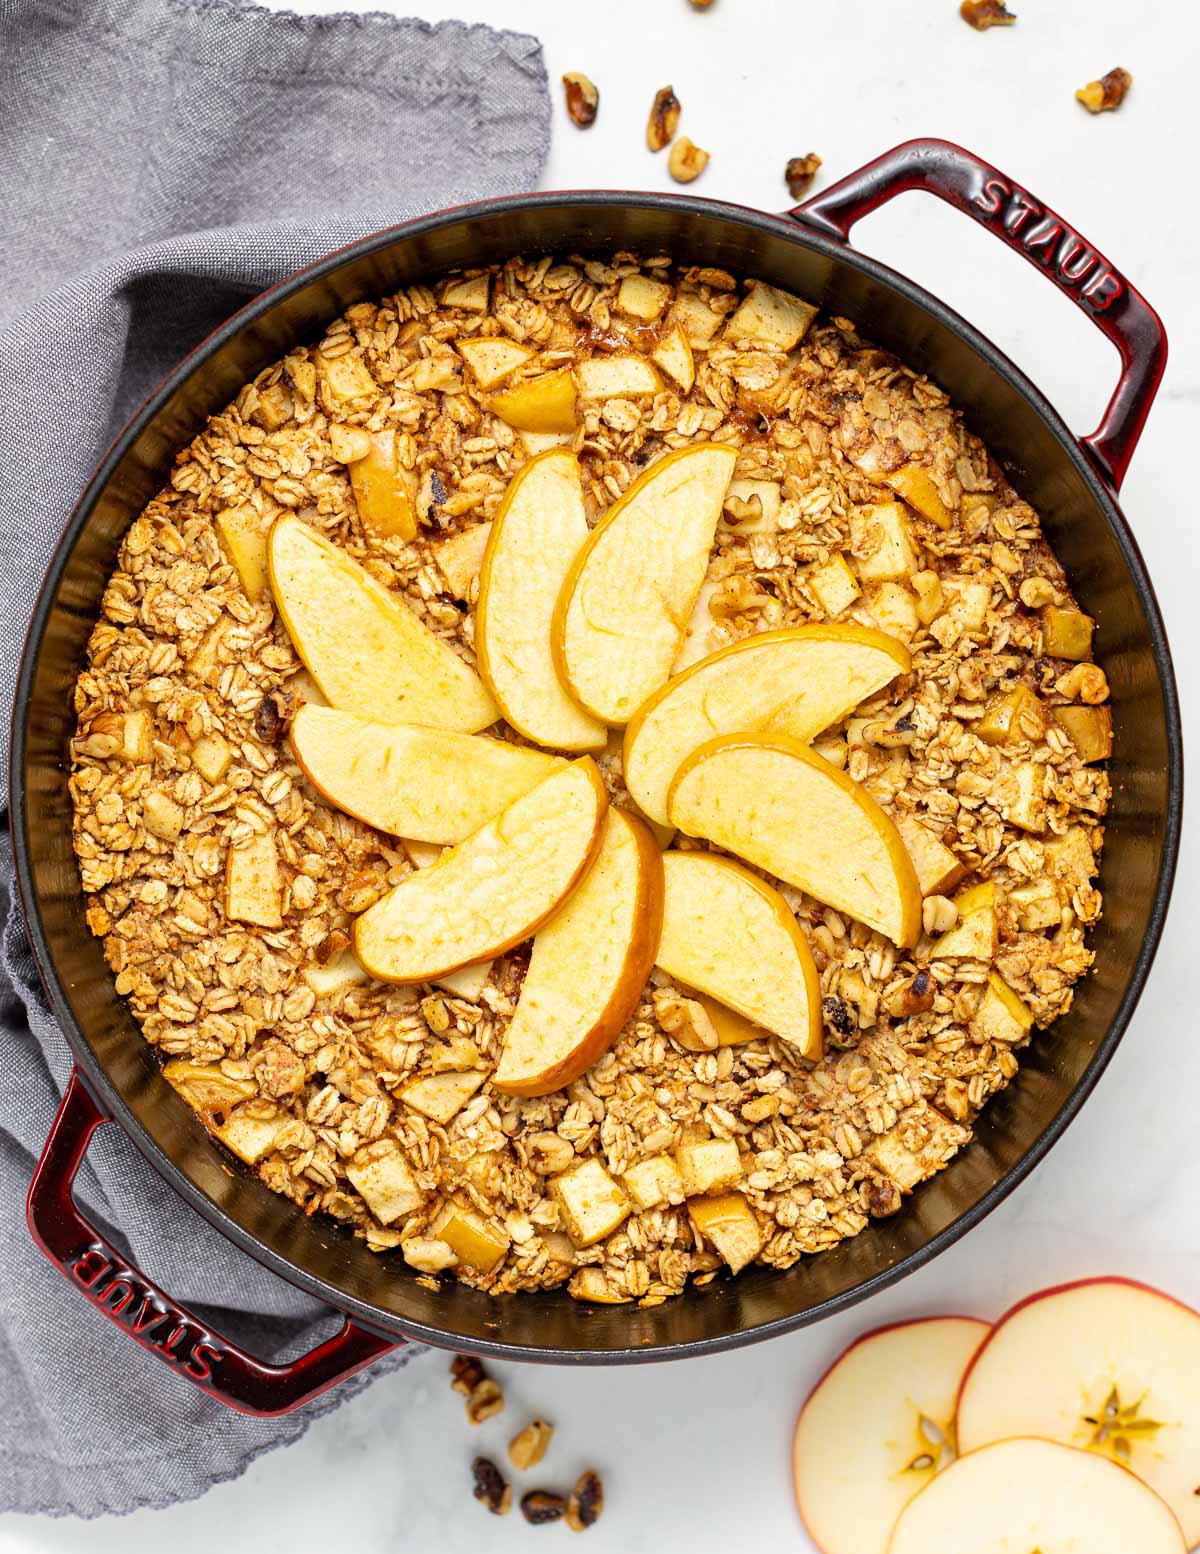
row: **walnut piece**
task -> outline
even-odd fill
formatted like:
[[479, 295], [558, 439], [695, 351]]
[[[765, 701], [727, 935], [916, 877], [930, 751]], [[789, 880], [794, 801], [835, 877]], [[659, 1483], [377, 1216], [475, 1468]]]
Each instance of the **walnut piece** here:
[[656, 93], [647, 123], [646, 134], [647, 143], [651, 151], [658, 152], [665, 148], [674, 138], [682, 107], [669, 84]]
[[451, 1362], [450, 1369], [453, 1390], [469, 1397], [486, 1375], [483, 1365], [477, 1357], [463, 1354], [455, 1356]]
[[674, 180], [681, 183], [688, 183], [695, 180], [703, 171], [710, 159], [709, 153], [696, 146], [686, 137], [679, 137], [672, 145], [668, 160], [668, 171]]
[[599, 98], [598, 90], [590, 78], [580, 72], [567, 72], [563, 76], [567, 111], [573, 122], [580, 128], [587, 128], [594, 122], [597, 115]]
[[1004, 0], [961, 0], [960, 13], [963, 20], [976, 30], [984, 31], [994, 26], [1010, 26], [1016, 21], [1016, 15], [1008, 11]]
[[512, 1490], [494, 1463], [490, 1459], [480, 1456], [474, 1459], [472, 1466], [473, 1480], [473, 1495], [495, 1515], [506, 1515], [511, 1508]]
[[806, 155], [790, 158], [786, 165], [785, 172], [785, 180], [789, 193], [793, 199], [799, 199], [811, 186], [818, 170], [822, 164], [822, 159], [815, 153], [810, 152]]
[[580, 1477], [571, 1493], [566, 1512], [566, 1520], [571, 1529], [578, 1532], [590, 1528], [599, 1518], [604, 1508], [604, 1497], [602, 1481], [593, 1470], [587, 1470]]
[[524, 1472], [540, 1463], [545, 1455], [553, 1435], [553, 1426], [542, 1419], [534, 1419], [512, 1438], [508, 1447], [509, 1460], [516, 1470]]
[[523, 1516], [531, 1525], [543, 1525], [559, 1520], [564, 1516], [567, 1510], [567, 1501], [561, 1495], [545, 1490], [531, 1490], [521, 1497], [520, 1506]]
[[1091, 82], [1075, 92], [1076, 99], [1092, 114], [1114, 110], [1122, 104], [1132, 84], [1132, 77], [1129, 71], [1117, 66], [1099, 80]]
[[466, 1411], [469, 1422], [473, 1425], [478, 1425], [502, 1411], [506, 1405], [500, 1385], [494, 1379], [485, 1376], [474, 1389], [468, 1398]]

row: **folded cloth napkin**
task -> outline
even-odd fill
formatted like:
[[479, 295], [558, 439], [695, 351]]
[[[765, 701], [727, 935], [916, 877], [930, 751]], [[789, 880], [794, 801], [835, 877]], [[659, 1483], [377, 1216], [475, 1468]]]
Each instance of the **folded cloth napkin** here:
[[[219, 321], [268, 284], [354, 238], [424, 211], [535, 185], [548, 147], [549, 105], [540, 46], [532, 37], [451, 23], [433, 26], [379, 15], [302, 18], [221, 0], [0, 0], [0, 728], [7, 730], [20, 645], [46, 558], [101, 451], [148, 389]], [[34, 1248], [22, 1219], [23, 1198], [72, 1062], [40, 994], [13, 885], [8, 837], [0, 847], [0, 1242], [6, 1253], [0, 1292], [0, 1510], [93, 1516], [188, 1499], [241, 1472], [257, 1454], [299, 1438], [311, 1421], [405, 1359], [403, 1350], [287, 1419], [261, 1422], [227, 1412], [114, 1331]], [[334, 1326], [328, 1312], [232, 1247], [169, 1190], [116, 1128], [101, 1129], [76, 1185], [81, 1201], [146, 1273], [263, 1357], [278, 1358], [310, 1348]]]

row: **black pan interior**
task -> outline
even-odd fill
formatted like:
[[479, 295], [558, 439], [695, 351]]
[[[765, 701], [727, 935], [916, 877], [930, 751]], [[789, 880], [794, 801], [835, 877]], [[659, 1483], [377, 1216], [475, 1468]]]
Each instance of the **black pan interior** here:
[[[783, 220], [681, 198], [595, 194], [542, 196], [469, 208], [370, 239], [260, 299], [192, 356], [115, 447], [68, 528], [33, 626], [15, 716], [13, 812], [21, 879], [38, 956], [59, 1016], [89, 1078], [163, 1174], [236, 1241], [303, 1286], [380, 1327], [476, 1350], [585, 1362], [665, 1358], [722, 1347], [803, 1324], [861, 1297], [927, 1259], [995, 1205], [1061, 1132], [1094, 1081], [1125, 1026], [1157, 943], [1177, 845], [1181, 791], [1179, 727], [1169, 660], [1153, 596], [1120, 514], [1060, 421], [1010, 363], [947, 309], [882, 267]], [[604, 253], [624, 248], [711, 264], [776, 283], [855, 320], [862, 331], [944, 385], [1039, 514], [1084, 606], [1098, 620], [1097, 651], [1112, 684], [1116, 729], [1113, 800], [1102, 877], [1106, 915], [1094, 935], [1097, 971], [1081, 985], [1073, 1010], [1025, 1052], [1019, 1078], [985, 1110], [974, 1143], [891, 1219], [785, 1273], [756, 1269], [650, 1310], [582, 1306], [561, 1292], [492, 1299], [453, 1283], [434, 1292], [419, 1285], [396, 1257], [380, 1259], [330, 1222], [310, 1220], [260, 1185], [217, 1146], [161, 1077], [84, 923], [65, 781], [72, 688], [123, 531], [165, 479], [174, 454], [247, 380], [351, 304], [466, 264], [503, 260], [514, 252]]]

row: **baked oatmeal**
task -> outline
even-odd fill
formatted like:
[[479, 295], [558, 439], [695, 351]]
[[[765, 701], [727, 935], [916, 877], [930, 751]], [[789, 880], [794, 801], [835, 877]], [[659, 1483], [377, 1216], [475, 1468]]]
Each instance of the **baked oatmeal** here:
[[[979, 1109], [1017, 1073], [1019, 1048], [1067, 1009], [1089, 956], [1111, 737], [1105, 675], [1091, 660], [1091, 627], [1028, 507], [936, 385], [801, 300], [721, 271], [621, 253], [609, 259], [521, 259], [350, 308], [322, 338], [264, 371], [178, 455], [170, 481], [126, 534], [77, 687], [71, 791], [88, 922], [168, 1079], [226, 1146], [304, 1211], [328, 1214], [425, 1280], [448, 1275], [494, 1293], [559, 1286], [584, 1300], [654, 1304], [749, 1261], [785, 1268], [891, 1214], [968, 1141]], [[268, 530], [299, 541], [401, 603], [441, 654], [437, 673], [468, 678], [484, 699], [454, 738], [475, 739], [495, 708], [475, 673], [479, 572], [513, 477], [553, 446], [576, 456], [584, 529], [591, 531], [666, 457], [703, 446], [730, 450], [706, 570], [671, 669], [676, 673], [739, 640], [833, 624], [893, 642], [905, 668], [811, 741], [856, 804], [903, 838], [912, 930], [880, 931], [751, 861], [750, 876], [781, 894], [816, 993], [808, 1045], [770, 1033], [657, 966], [633, 993], [629, 1018], [581, 1076], [545, 1095], [507, 1094], [493, 1083], [531, 962], [528, 941], [415, 985], [372, 980], [353, 955], [355, 924], [439, 864], [440, 846], [376, 829], [325, 799], [305, 777], [290, 738], [300, 708], [347, 704], [306, 670], [276, 605], [265, 557]], [[620, 730], [601, 719], [592, 752], [614, 810], [630, 813]], [[531, 740], [497, 721], [505, 762], [540, 761]], [[656, 844], [685, 859], [709, 843], [659, 824]]]

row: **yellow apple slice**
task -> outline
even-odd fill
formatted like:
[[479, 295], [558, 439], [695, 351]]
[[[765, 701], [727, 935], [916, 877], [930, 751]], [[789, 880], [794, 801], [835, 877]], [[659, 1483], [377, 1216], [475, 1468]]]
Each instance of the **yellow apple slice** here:
[[789, 628], [745, 638], [722, 648], [667, 682], [639, 710], [626, 729], [623, 752], [625, 785], [643, 811], [654, 820], [667, 823], [667, 790], [682, 761], [702, 742], [725, 733], [769, 731], [807, 742], [912, 666], [909, 651], [897, 640], [868, 626], [827, 624]]
[[1186, 1554], [1187, 1545], [1175, 1515], [1155, 1494], [1130, 1473], [1108, 1460], [1042, 1439], [1019, 1436], [961, 1456], [902, 1511], [886, 1549], [891, 1554], [1067, 1554]]
[[844, 1351], [810, 1393], [797, 1422], [793, 1447], [793, 1473], [797, 1504], [803, 1523], [822, 1554], [884, 1554], [899, 1512], [934, 1478], [952, 1449], [954, 1408], [960, 1382], [970, 1362], [991, 1329], [988, 1323], [961, 1316], [908, 1321], [866, 1334]]
[[563, 1088], [587, 1070], [609, 1047], [635, 1009], [654, 963], [662, 921], [663, 873], [660, 851], [645, 824], [623, 810], [608, 809], [600, 850], [580, 886], [535, 937], [530, 964], [492, 1081], [495, 1088], [511, 1095], [537, 1096]]
[[820, 982], [807, 941], [782, 895], [742, 866], [710, 853], [671, 851], [664, 855], [665, 901], [657, 964], [672, 978], [714, 998], [794, 1046], [803, 1057], [815, 1058], [821, 1055], [823, 1031]]
[[[1039, 1435], [1116, 1460], [1146, 1482], [1177, 1514], [1190, 1546], [1200, 1542], [1200, 1473], [1200, 1314], [1150, 1287], [1119, 1278], [1099, 1278], [1044, 1291], [1017, 1305], [1000, 1321], [963, 1381], [958, 1407], [959, 1449], [970, 1452], [1011, 1435]], [[1130, 1541], [1127, 1550], [1149, 1546]]]
[[592, 531], [565, 580], [553, 621], [553, 648], [559, 676], [578, 702], [597, 718], [616, 727], [626, 723], [643, 701], [668, 678], [707, 569], [709, 553], [736, 458], [736, 449], [703, 442], [685, 447], [659, 460], [638, 478]]
[[518, 384], [515, 388], [493, 396], [488, 405], [495, 415], [517, 430], [534, 433], [571, 433], [575, 430], [576, 386], [570, 370], [564, 368]]
[[[494, 962], [489, 958], [478, 962], [467, 964], [434, 980], [434, 985], [470, 1002], [478, 1003], [483, 989], [489, 980]], [[446, 849], [442, 846], [405, 838], [402, 842], [403, 851], [416, 869], [429, 868], [442, 857]]]
[[481, 390], [487, 391], [495, 387], [534, 354], [530, 348], [505, 338], [475, 338], [456, 341], [456, 348], [471, 370]]
[[415, 478], [400, 462], [396, 430], [388, 429], [368, 434], [366, 453], [348, 464], [349, 475], [359, 517], [367, 530], [384, 537], [396, 536], [408, 542], [415, 537], [417, 526], [413, 503]]
[[689, 394], [695, 382], [694, 358], [688, 338], [682, 327], [676, 324], [651, 354], [651, 360], [673, 381], [683, 394]]
[[704, 837], [885, 935], [901, 948], [914, 946], [922, 929], [922, 896], [913, 863], [895, 824], [862, 787], [810, 749], [789, 736], [731, 736], [714, 739], [699, 747], [682, 765], [670, 788], [668, 807], [671, 821], [687, 834]]
[[584, 400], [604, 400], [614, 398], [635, 398], [657, 393], [662, 385], [653, 366], [645, 358], [629, 355], [597, 356], [580, 363], [577, 370], [580, 395]]
[[329, 803], [385, 833], [423, 842], [446, 844], [459, 843], [565, 763], [560, 758], [491, 738], [426, 727], [375, 723], [335, 709], [305, 706], [295, 715], [290, 732], [291, 749], [310, 783]]
[[412, 722], [473, 733], [497, 721], [500, 713], [479, 676], [443, 641], [430, 632], [409, 607], [349, 556], [296, 517], [281, 517], [270, 530], [268, 553], [271, 586], [279, 612], [296, 651], [333, 707], [384, 723]]
[[605, 726], [580, 709], [563, 689], [554, 665], [550, 641], [554, 611], [564, 581], [589, 532], [584, 509], [578, 460], [569, 449], [556, 449], [530, 460], [511, 482], [491, 530], [480, 574], [475, 637], [480, 670], [508, 722], [526, 737], [542, 745], [565, 750], [602, 749], [608, 736]]
[[395, 984], [435, 980], [456, 968], [492, 957], [533, 935], [577, 885], [599, 847], [608, 796], [596, 764], [585, 757], [552, 774], [458, 846], [448, 849], [436, 863], [406, 878], [354, 922], [354, 953], [370, 975]]

